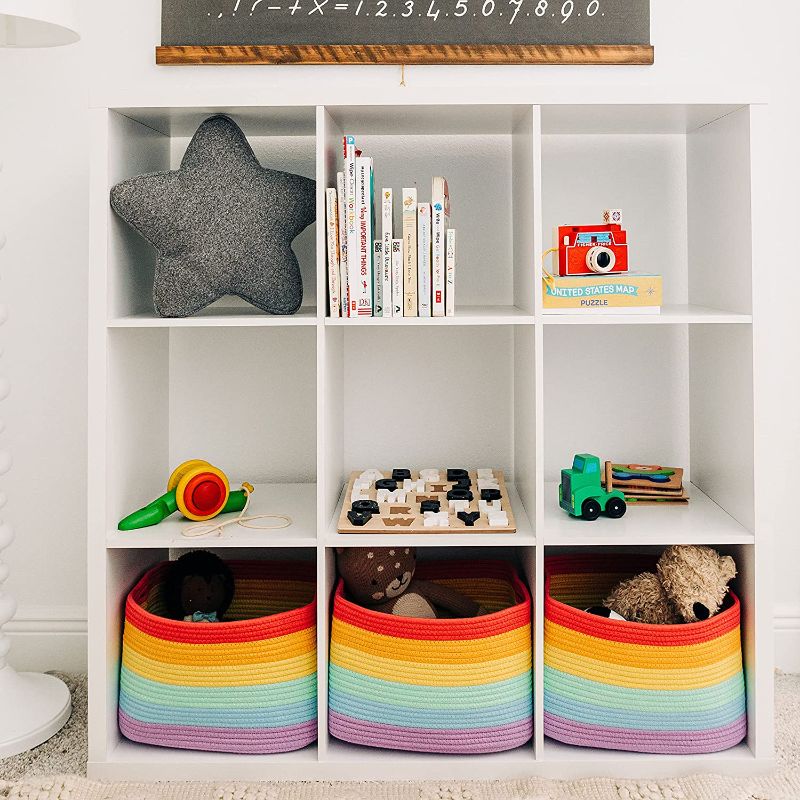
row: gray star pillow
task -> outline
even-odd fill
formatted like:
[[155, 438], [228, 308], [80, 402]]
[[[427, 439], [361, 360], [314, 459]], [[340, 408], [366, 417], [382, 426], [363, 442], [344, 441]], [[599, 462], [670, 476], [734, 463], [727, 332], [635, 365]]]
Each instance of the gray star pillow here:
[[178, 170], [140, 175], [117, 184], [111, 191], [111, 207], [158, 250], [153, 291], [155, 310], [161, 317], [183, 317], [191, 315], [225, 295], [236, 295], [268, 313], [285, 315], [297, 312], [303, 296], [301, 272], [290, 243], [315, 219], [315, 181], [293, 174], [262, 168], [240, 128], [226, 116], [213, 116], [203, 122], [193, 137]]

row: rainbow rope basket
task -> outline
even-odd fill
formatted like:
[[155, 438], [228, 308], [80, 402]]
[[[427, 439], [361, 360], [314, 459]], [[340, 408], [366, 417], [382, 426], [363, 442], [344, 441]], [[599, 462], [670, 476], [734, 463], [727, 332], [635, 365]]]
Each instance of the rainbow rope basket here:
[[206, 624], [164, 619], [163, 585], [169, 563], [162, 563], [147, 572], [127, 597], [119, 698], [119, 726], [123, 735], [132, 740], [160, 746], [207, 751], [262, 754], [298, 750], [317, 739], [316, 628], [315, 565], [309, 562], [227, 561], [237, 584], [234, 598], [226, 617], [232, 621]]
[[527, 588], [508, 563], [491, 561], [459, 562], [428, 562], [418, 566], [417, 577], [452, 587], [475, 600], [492, 613], [471, 619], [423, 619], [398, 617], [366, 609], [345, 599], [342, 580], [335, 591], [329, 670], [329, 731], [336, 738], [357, 744], [392, 749], [439, 753], [487, 753], [512, 749], [529, 741], [532, 735], [531, 600]]
[[544, 698], [544, 735], [573, 745], [651, 753], [671, 754], [712, 753], [738, 745], [746, 735], [745, 691], [740, 638], [740, 604], [733, 592], [722, 611], [707, 621], [680, 625], [653, 625], [611, 620], [585, 613], [581, 609], [600, 604], [618, 581], [656, 566], [652, 556], [556, 556], [545, 561]]

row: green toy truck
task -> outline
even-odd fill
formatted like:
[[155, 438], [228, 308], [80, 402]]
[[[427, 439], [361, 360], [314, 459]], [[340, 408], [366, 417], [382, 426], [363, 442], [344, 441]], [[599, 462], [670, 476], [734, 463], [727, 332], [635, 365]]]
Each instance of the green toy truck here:
[[605, 462], [606, 484], [605, 490], [601, 483], [600, 458], [590, 454], [576, 454], [573, 460], [572, 468], [561, 470], [561, 482], [559, 486], [559, 502], [561, 507], [571, 515], [591, 521], [597, 519], [602, 511], [611, 519], [621, 518], [625, 513], [627, 508], [624, 495], [621, 491], [613, 489], [611, 462]]

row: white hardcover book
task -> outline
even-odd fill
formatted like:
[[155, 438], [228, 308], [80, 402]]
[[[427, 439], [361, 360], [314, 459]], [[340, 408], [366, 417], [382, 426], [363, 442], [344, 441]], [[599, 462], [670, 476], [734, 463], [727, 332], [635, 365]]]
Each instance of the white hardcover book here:
[[359, 277], [358, 235], [356, 196], [356, 166], [355, 141], [353, 136], [347, 135], [343, 138], [344, 154], [347, 218], [346, 225], [349, 303], [348, 316], [356, 316], [358, 312], [358, 305], [363, 296]]
[[348, 262], [347, 253], [347, 204], [345, 188], [345, 178], [343, 172], [337, 172], [337, 181], [338, 215], [339, 249], [340, 285], [341, 305], [341, 317], [349, 316]]
[[382, 254], [382, 240], [375, 238], [373, 242], [373, 264], [374, 300], [374, 316], [379, 317], [384, 317], [384, 307], [382, 269], [383, 265]]
[[445, 316], [446, 231], [449, 224], [450, 204], [448, 186], [444, 177], [434, 177], [432, 183], [431, 222], [431, 232], [432, 316], [437, 317]]
[[418, 203], [417, 210], [417, 258], [418, 280], [417, 292], [418, 296], [418, 316], [423, 317], [431, 317], [431, 220], [430, 213], [431, 207], [429, 203]]
[[332, 188], [326, 188], [326, 222], [327, 244], [328, 283], [329, 299], [329, 313], [331, 317], [340, 317], [341, 311], [338, 228], [338, 209], [337, 190]]
[[391, 255], [392, 259], [392, 316], [397, 317], [403, 317], [403, 239], [391, 239], [392, 251]]
[[450, 317], [455, 315], [455, 280], [456, 258], [456, 233], [455, 229], [448, 229], [446, 233], [446, 285], [445, 298], [446, 316]]
[[417, 317], [417, 188], [403, 188], [402, 193], [402, 228], [404, 256], [404, 266], [403, 289], [404, 298], [403, 305], [403, 316]]
[[356, 157], [356, 190], [357, 194], [356, 201], [358, 240], [357, 251], [358, 267], [357, 304], [356, 309], [357, 316], [372, 316], [373, 310], [372, 265], [373, 251], [372, 220], [372, 159], [367, 157]]
[[382, 200], [381, 213], [382, 251], [383, 255], [382, 268], [383, 293], [384, 301], [384, 316], [393, 316], [392, 271], [393, 210], [393, 197], [391, 188], [383, 188], [381, 195]]

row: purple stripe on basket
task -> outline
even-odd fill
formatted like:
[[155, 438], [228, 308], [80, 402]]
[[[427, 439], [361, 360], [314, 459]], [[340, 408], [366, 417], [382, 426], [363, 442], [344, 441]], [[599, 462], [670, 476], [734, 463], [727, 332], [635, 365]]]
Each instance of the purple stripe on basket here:
[[703, 731], [650, 731], [612, 728], [575, 722], [544, 712], [544, 735], [568, 744], [598, 748], [662, 754], [693, 754], [717, 752], [731, 748], [743, 740], [747, 730], [746, 714], [728, 725]]
[[221, 752], [256, 754], [287, 752], [303, 748], [317, 739], [317, 720], [290, 726], [275, 728], [225, 728], [178, 726], [140, 722], [119, 710], [119, 729], [126, 738], [143, 743], [175, 748]]
[[532, 735], [532, 718], [496, 727], [446, 730], [402, 727], [358, 720], [331, 710], [329, 716], [329, 730], [333, 736], [352, 743], [374, 747], [421, 752], [461, 754], [498, 752], [513, 749], [528, 742]]

